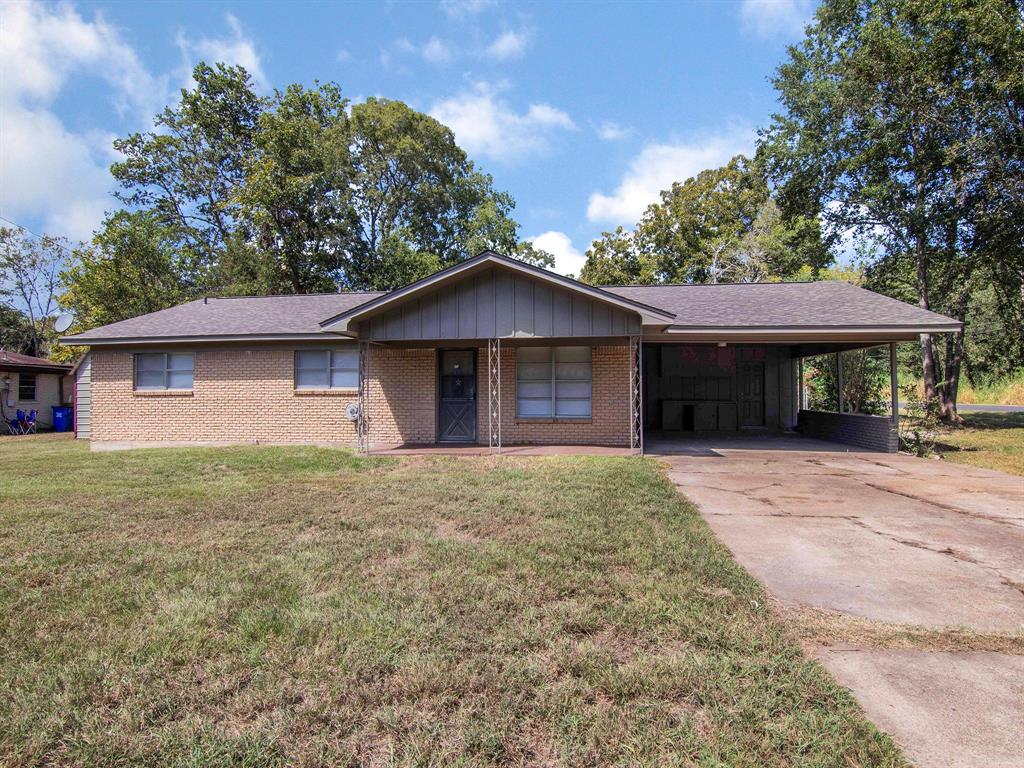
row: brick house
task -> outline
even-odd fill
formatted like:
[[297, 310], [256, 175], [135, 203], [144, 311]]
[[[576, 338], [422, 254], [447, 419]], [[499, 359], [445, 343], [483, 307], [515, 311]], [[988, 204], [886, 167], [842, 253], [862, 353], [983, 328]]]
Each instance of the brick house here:
[[491, 252], [486, 252], [393, 292], [201, 299], [64, 338], [63, 343], [90, 347], [86, 360], [76, 368], [79, 436], [110, 443], [336, 442], [369, 449], [402, 444], [465, 443], [495, 446], [517, 444], [622, 446], [642, 449], [645, 434], [801, 430], [887, 451], [895, 449], [895, 418], [804, 410], [798, 382], [802, 357], [871, 346], [916, 340], [919, 334], [954, 332], [960, 325], [954, 320], [842, 282], [593, 287]]

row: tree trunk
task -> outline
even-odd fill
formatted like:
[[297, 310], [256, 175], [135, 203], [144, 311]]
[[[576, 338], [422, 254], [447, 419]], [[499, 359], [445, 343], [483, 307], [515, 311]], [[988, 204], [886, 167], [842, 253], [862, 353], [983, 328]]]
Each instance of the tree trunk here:
[[[934, 402], [938, 396], [938, 386], [937, 363], [933, 338], [932, 334], [923, 334], [919, 336], [922, 360], [924, 391], [924, 400], [929, 403]], [[919, 305], [922, 309], [930, 310], [928, 295], [928, 268], [927, 257], [923, 247], [919, 245], [916, 257], [916, 278]]]

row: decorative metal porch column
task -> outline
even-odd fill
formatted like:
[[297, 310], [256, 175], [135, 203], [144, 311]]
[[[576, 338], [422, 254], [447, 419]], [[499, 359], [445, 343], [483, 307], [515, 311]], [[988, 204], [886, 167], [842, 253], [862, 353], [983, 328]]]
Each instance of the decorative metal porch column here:
[[489, 448], [501, 452], [501, 340], [496, 338], [488, 339], [488, 418]]
[[358, 411], [356, 422], [357, 449], [359, 453], [366, 454], [369, 450], [369, 428], [367, 411], [369, 398], [367, 385], [368, 361], [368, 352], [369, 346], [367, 342], [360, 342], [358, 346], [358, 376], [357, 405]]
[[641, 455], [644, 451], [643, 440], [643, 377], [641, 336], [629, 336], [630, 365], [630, 425], [631, 449], [638, 449]]

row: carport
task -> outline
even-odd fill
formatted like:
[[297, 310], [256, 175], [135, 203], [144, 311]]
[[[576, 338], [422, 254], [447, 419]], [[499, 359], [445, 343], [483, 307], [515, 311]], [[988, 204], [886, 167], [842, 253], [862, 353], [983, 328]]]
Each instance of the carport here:
[[[742, 436], [794, 433], [877, 451], [894, 452], [898, 449], [896, 344], [919, 341], [921, 334], [946, 334], [960, 329], [958, 321], [843, 282], [785, 283], [609, 287], [609, 291], [668, 310], [676, 316], [673, 323], [661, 328], [644, 328], [642, 343], [642, 414], [645, 442], [660, 444], [712, 434]], [[887, 348], [892, 396], [887, 415], [854, 414], [840, 395], [832, 408], [811, 410], [803, 385], [803, 361], [812, 356], [835, 355], [839, 393], [843, 392], [842, 352], [877, 347]]]

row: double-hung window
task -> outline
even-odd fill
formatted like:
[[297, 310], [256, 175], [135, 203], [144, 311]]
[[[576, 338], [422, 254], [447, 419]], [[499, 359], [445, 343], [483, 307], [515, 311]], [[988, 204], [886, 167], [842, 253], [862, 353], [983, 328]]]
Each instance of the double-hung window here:
[[295, 352], [295, 385], [297, 389], [354, 389], [358, 388], [359, 370], [358, 350], [354, 348], [330, 350], [321, 349], [309, 350], [299, 350]]
[[592, 373], [591, 347], [522, 347], [517, 349], [517, 416], [523, 418], [557, 418], [562, 419], [587, 418], [591, 417]]
[[192, 353], [139, 353], [134, 355], [134, 381], [135, 389], [141, 391], [170, 390], [189, 390], [193, 389], [194, 362]]
[[31, 402], [36, 400], [36, 391], [37, 379], [35, 373], [19, 373], [18, 378], [18, 401]]

